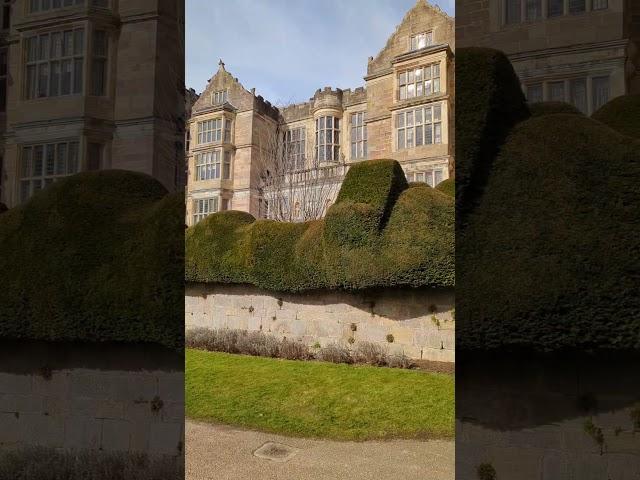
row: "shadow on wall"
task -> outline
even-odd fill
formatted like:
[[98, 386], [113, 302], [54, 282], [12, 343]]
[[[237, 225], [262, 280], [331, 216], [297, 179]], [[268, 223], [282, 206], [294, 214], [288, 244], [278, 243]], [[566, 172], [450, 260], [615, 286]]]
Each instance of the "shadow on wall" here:
[[281, 308], [286, 304], [290, 304], [307, 307], [343, 304], [374, 316], [384, 317], [390, 320], [404, 321], [450, 311], [453, 305], [452, 289], [442, 288], [373, 288], [353, 291], [321, 290], [313, 290], [293, 294], [285, 292], [273, 292], [248, 285], [226, 284], [219, 287], [215, 284], [204, 284], [189, 284], [188, 289], [189, 294], [193, 296], [199, 295], [204, 298], [219, 293], [236, 298], [234, 303], [241, 304], [247, 309], [255, 308], [252, 304], [252, 295], [262, 294], [274, 297]]

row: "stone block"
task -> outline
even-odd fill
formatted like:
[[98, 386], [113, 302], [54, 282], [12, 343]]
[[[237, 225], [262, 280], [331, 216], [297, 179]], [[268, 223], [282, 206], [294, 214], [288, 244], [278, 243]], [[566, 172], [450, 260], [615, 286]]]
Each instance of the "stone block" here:
[[64, 444], [64, 448], [69, 449], [99, 449], [102, 433], [102, 420], [94, 418], [74, 415], [65, 418], [64, 431], [65, 429]]
[[3, 445], [15, 444], [21, 441], [22, 439], [20, 428], [20, 417], [13, 412], [0, 412], [0, 450]]
[[42, 446], [54, 448], [61, 448], [64, 444], [65, 431], [64, 424], [64, 418], [45, 415], [42, 413], [24, 413], [19, 416], [20, 429], [22, 430], [22, 440], [25, 444]]
[[158, 382], [158, 395], [164, 403], [171, 402], [184, 402], [184, 396], [185, 374], [182, 372], [163, 372], [157, 374]]
[[92, 398], [110, 398], [113, 393], [113, 383], [110, 375], [95, 371], [91, 372], [82, 371], [82, 372], [72, 374], [70, 379], [71, 385], [71, 394], [73, 398], [85, 397]]
[[32, 390], [32, 375], [22, 375], [6, 373], [0, 373], [0, 393], [17, 394], [29, 394]]
[[54, 371], [49, 379], [48, 379], [38, 375], [33, 376], [32, 384], [33, 392], [41, 395], [66, 398], [69, 395], [71, 382], [70, 381], [70, 372], [66, 370], [64, 371]]
[[107, 451], [129, 451], [130, 447], [130, 439], [132, 427], [132, 423], [126, 420], [114, 419], [104, 419], [102, 425], [101, 449]]
[[164, 404], [160, 413], [162, 422], [180, 422], [184, 421], [185, 415], [185, 410], [184, 403], [180, 402], [169, 402]]
[[183, 425], [183, 421], [170, 423], [156, 422], [151, 423], [150, 430], [150, 435], [149, 450], [150, 454], [175, 455], [180, 452], [184, 444]]
[[112, 399], [120, 401], [128, 402], [133, 399], [152, 400], [158, 393], [158, 382], [157, 378], [154, 374], [141, 372], [124, 372], [113, 376], [111, 381], [113, 382], [113, 394]]

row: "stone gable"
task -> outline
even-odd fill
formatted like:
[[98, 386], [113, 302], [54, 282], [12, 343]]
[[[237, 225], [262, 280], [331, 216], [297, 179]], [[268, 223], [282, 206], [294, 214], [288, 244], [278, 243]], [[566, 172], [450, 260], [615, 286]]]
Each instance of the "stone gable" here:
[[451, 50], [455, 50], [455, 38], [454, 19], [449, 16], [438, 7], [430, 4], [425, 0], [418, 0], [412, 9], [407, 12], [402, 21], [388, 40], [386, 46], [367, 64], [367, 76], [385, 73], [392, 68], [392, 60], [396, 57], [409, 51], [410, 36], [427, 31], [433, 31], [434, 37], [434, 44], [448, 44]]

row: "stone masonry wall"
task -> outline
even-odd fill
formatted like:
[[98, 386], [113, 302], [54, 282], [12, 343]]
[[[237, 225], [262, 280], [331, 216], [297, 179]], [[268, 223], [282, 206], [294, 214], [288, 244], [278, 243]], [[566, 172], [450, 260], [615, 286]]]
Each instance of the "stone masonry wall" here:
[[[32, 363], [32, 368], [17, 370], [9, 368], [3, 362], [0, 374], [0, 449], [39, 446], [67, 450], [80, 449], [147, 453], [151, 456], [182, 456], [184, 437], [184, 371], [138, 368], [127, 370], [121, 363], [115, 369], [80, 361], [77, 367], [53, 368], [45, 361], [33, 364], [33, 349], [26, 348], [14, 354], [12, 363]], [[92, 355], [88, 352], [82, 356]]]
[[185, 328], [204, 327], [214, 329], [224, 328], [259, 331], [282, 338], [297, 339], [311, 346], [318, 343], [322, 346], [335, 342], [347, 345], [361, 341], [373, 342], [384, 346], [391, 353], [402, 353], [414, 359], [454, 362], [454, 295], [452, 290], [436, 289], [386, 289], [354, 293], [330, 291], [320, 291], [296, 294], [275, 293], [244, 285], [214, 285], [192, 284], [186, 287], [185, 310]]

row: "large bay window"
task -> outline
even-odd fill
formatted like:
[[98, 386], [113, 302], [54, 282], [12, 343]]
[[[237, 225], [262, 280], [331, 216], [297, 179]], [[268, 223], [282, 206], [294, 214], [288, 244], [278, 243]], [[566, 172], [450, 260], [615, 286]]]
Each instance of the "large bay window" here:
[[367, 157], [367, 127], [365, 123], [366, 117], [366, 112], [351, 113], [351, 159], [363, 159]]
[[398, 94], [398, 99], [403, 100], [422, 96], [440, 92], [440, 64], [436, 63], [425, 67], [415, 68], [399, 73], [398, 80], [399, 89]]
[[217, 179], [230, 179], [231, 173], [231, 151], [216, 150], [200, 153], [195, 155], [195, 162], [196, 172], [195, 179], [199, 181]]
[[442, 108], [440, 103], [430, 105], [403, 111], [396, 114], [396, 137], [397, 141], [396, 145], [398, 150], [424, 145], [437, 144], [442, 143]]
[[79, 141], [65, 141], [52, 143], [26, 146], [22, 147], [21, 163], [20, 198], [22, 202], [26, 200], [37, 191], [42, 189], [57, 179], [75, 173], [79, 171]]
[[306, 127], [299, 127], [288, 130], [284, 132], [284, 154], [288, 165], [295, 169], [302, 169], [305, 167], [306, 153]]
[[321, 162], [324, 161], [338, 161], [340, 158], [340, 119], [332, 116], [323, 116], [316, 119], [316, 159]]
[[207, 198], [194, 200], [193, 209], [193, 224], [195, 224], [202, 220], [208, 216], [218, 211], [218, 204], [219, 198], [216, 196]]
[[26, 39], [26, 74], [25, 97], [29, 99], [62, 95], [81, 94], [83, 90], [84, 33], [83, 29], [79, 28], [62, 31], [41, 34]]
[[224, 118], [219, 118], [198, 122], [197, 126], [198, 132], [198, 144], [213, 143], [219, 143], [223, 141], [223, 131], [224, 133], [224, 142], [229, 142], [231, 134], [231, 120]]

